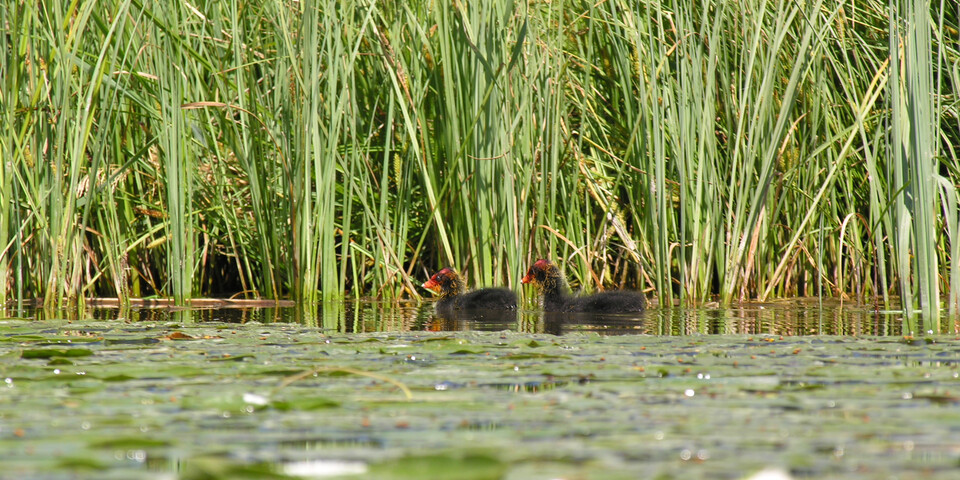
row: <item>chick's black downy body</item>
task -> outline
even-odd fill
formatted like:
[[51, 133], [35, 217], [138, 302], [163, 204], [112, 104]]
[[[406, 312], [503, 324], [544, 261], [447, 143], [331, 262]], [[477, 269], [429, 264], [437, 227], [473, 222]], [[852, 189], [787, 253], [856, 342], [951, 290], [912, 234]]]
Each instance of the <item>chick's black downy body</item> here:
[[640, 312], [644, 311], [646, 304], [645, 298], [640, 292], [626, 291], [612, 291], [583, 296], [573, 296], [559, 268], [550, 261], [541, 259], [535, 262], [521, 282], [525, 284], [530, 283], [537, 285], [541, 298], [541, 305], [545, 312], [621, 313]]
[[484, 310], [507, 311], [517, 309], [517, 297], [514, 292], [506, 288], [484, 288], [468, 292], [464, 282], [456, 272], [449, 268], [444, 268], [435, 274], [421, 286], [436, 293], [439, 298], [435, 306], [436, 312], [442, 314], [452, 314], [459, 311], [479, 311]]

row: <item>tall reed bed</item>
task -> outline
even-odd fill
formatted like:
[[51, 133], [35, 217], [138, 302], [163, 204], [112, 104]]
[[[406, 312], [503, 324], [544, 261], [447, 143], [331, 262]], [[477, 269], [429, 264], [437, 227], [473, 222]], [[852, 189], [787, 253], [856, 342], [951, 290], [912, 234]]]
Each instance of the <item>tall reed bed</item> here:
[[953, 319], [960, 299], [958, 195], [958, 9], [943, 5], [917, 9], [914, 2], [753, 1], [465, 2], [274, 1], [254, 2], [143, 2], [139, 0], [31, 4], [10, 0], [1, 4], [0, 145], [4, 161], [0, 176], [0, 302], [40, 298], [49, 307], [66, 306], [90, 296], [173, 296], [179, 303], [204, 294], [297, 299], [307, 303], [338, 296], [416, 297], [418, 282], [445, 264], [461, 268], [473, 285], [516, 284], [526, 266], [537, 257], [556, 258], [585, 289], [618, 286], [645, 289], [665, 303], [733, 302], [799, 295], [874, 301], [888, 307], [900, 296], [910, 317], [918, 308], [927, 327], [937, 329], [943, 291]]

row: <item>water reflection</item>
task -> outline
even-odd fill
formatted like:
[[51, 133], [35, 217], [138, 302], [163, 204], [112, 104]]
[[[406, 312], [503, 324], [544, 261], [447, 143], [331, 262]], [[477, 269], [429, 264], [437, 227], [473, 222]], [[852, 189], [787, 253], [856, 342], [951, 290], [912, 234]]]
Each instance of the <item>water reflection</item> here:
[[721, 334], [838, 335], [902, 335], [903, 317], [900, 313], [886, 313], [869, 306], [858, 306], [842, 305], [838, 302], [831, 304], [820, 304], [814, 301], [785, 301], [780, 303], [750, 304], [723, 309], [717, 308], [695, 309], [667, 309], [650, 312], [658, 318], [649, 322], [654, 329], [645, 333], [661, 335]]
[[[870, 306], [818, 302], [814, 300], [789, 300], [759, 304], [747, 304], [726, 308], [654, 308], [640, 314], [621, 314], [545, 313], [530, 309], [515, 311], [463, 312], [453, 316], [440, 316], [435, 314], [432, 302], [358, 300], [354, 301], [330, 302], [311, 308], [280, 306], [252, 308], [180, 308], [167, 305], [133, 308], [88, 308], [80, 318], [102, 321], [192, 323], [294, 323], [335, 333], [434, 331], [512, 331], [561, 335], [575, 333], [595, 333], [603, 335], [712, 335], [716, 334], [835, 335], [904, 335], [903, 316], [898, 312], [886, 312]], [[56, 316], [36, 310], [27, 312], [25, 316], [44, 320], [63, 319], [76, 320], [76, 314]]]
[[902, 335], [902, 315], [882, 312], [869, 306], [851, 306], [838, 303], [824, 304], [814, 301], [784, 301], [775, 303], [741, 305], [731, 308], [658, 308], [639, 314], [546, 313], [527, 309], [514, 312], [461, 312], [453, 316], [441, 316], [434, 313], [432, 304], [361, 302], [338, 304], [326, 308], [340, 307], [344, 310], [339, 317], [324, 316], [323, 328], [342, 333], [405, 331], [490, 331], [509, 330], [527, 333], [544, 333], [558, 335], [574, 333], [595, 333], [605, 335], [645, 334], [650, 335], [741, 334], [811, 335], [821, 334], [838, 335]]
[[420, 324], [415, 325], [415, 330], [439, 331], [464, 331], [471, 330], [484, 331], [517, 330], [520, 313], [516, 311], [493, 311], [489, 312], [458, 312], [453, 315], [427, 315]]

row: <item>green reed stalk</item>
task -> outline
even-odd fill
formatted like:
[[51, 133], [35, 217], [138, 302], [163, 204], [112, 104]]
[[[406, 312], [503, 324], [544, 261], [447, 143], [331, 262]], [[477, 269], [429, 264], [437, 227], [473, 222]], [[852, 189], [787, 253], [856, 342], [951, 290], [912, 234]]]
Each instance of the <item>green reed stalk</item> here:
[[[960, 69], [955, 62], [952, 68], [947, 68], [947, 58], [956, 58], [960, 53], [958, 42], [948, 40], [951, 36], [955, 39], [960, 29], [960, 5], [951, 13], [947, 8], [948, 2], [940, 1], [935, 33], [938, 42], [936, 70], [940, 73], [936, 87], [938, 94], [935, 104], [935, 114], [943, 116], [942, 132], [953, 131], [955, 140], [960, 134], [960, 96], [954, 94], [951, 101], [947, 101], [948, 96], [943, 94], [948, 90], [945, 79], [949, 77], [949, 85], [960, 85]], [[960, 172], [960, 155], [955, 144], [943, 142], [942, 149], [945, 154], [944, 162], [952, 175], [939, 178], [941, 193], [946, 198], [943, 202], [947, 204], [946, 227], [950, 252], [948, 261], [942, 263], [950, 271], [942, 276], [949, 279], [949, 292], [948, 296], [949, 314], [946, 331], [951, 332], [956, 331], [957, 319], [960, 314], [960, 269], [957, 264], [960, 254], [960, 219], [957, 214], [960, 194], [951, 178]], [[945, 69], [949, 71], [949, 75], [944, 74]]]
[[[903, 194], [897, 196], [893, 214], [896, 227], [896, 256], [901, 274], [901, 290], [903, 297], [905, 315], [911, 325], [925, 330], [939, 331], [939, 299], [938, 261], [936, 253], [936, 172], [934, 161], [936, 150], [932, 97], [932, 69], [930, 55], [929, 11], [922, 2], [903, 1], [890, 3], [891, 96], [894, 187]], [[914, 324], [914, 310], [918, 305], [921, 315], [921, 324]], [[915, 279], [911, 283], [909, 271]]]
[[[797, 227], [797, 231], [787, 245], [786, 251], [791, 251], [794, 245], [798, 243], [808, 224], [815, 215], [817, 206], [821, 200], [835, 185], [835, 178], [844, 162], [851, 146], [857, 135], [858, 130], [850, 129], [849, 134], [835, 162], [830, 166], [812, 199], [811, 206]], [[863, 105], [857, 107], [858, 116], [856, 120], [861, 124], [865, 115], [870, 109], [881, 93], [878, 88], [872, 91], [868, 91]], [[784, 255], [773, 274], [773, 279], [776, 280], [782, 275], [782, 271], [789, 258]], [[774, 284], [770, 283], [761, 298], [765, 298], [773, 288]], [[880, 72], [880, 83], [884, 82], [883, 72]]]
[[[821, 2], [817, 2], [806, 12], [801, 12], [797, 6], [782, 3], [768, 13], [776, 17], [773, 37], [768, 45], [761, 42], [763, 29], [756, 24], [750, 44], [750, 51], [759, 50], [756, 55], [750, 52], [744, 59], [743, 71], [749, 75], [756, 73], [759, 84], [749, 77], [742, 79], [742, 102], [737, 110], [740, 120], [733, 159], [735, 168], [741, 160], [745, 163], [742, 175], [732, 175], [729, 187], [734, 199], [734, 214], [728, 225], [732, 240], [727, 246], [726, 258], [727, 262], [722, 292], [723, 303], [729, 303], [745, 281], [755, 257], [754, 242], [759, 239], [764, 225], [769, 225], [767, 205], [767, 198], [776, 168], [777, 154], [792, 120], [792, 112], [801, 82], [807, 71], [807, 59], [814, 53], [809, 51], [817, 26], [816, 21], [819, 17], [809, 12], [819, 12]], [[774, 87], [780, 73], [777, 58], [781, 53], [780, 48], [786, 48], [797, 61], [784, 73], [790, 75], [783, 90], [777, 96]], [[786, 44], [787, 25], [800, 21], [802, 37], [795, 51]], [[772, 101], [779, 96], [779, 106]], [[738, 185], [731, 182], [735, 179], [740, 180]]]
[[[717, 157], [717, 145], [713, 122], [716, 117], [716, 103], [709, 100], [718, 87], [717, 68], [721, 47], [722, 27], [728, 10], [724, 5], [713, 13], [705, 3], [699, 13], [692, 9], [684, 9], [678, 19], [678, 29], [697, 33], [679, 40], [678, 96], [676, 149], [679, 159], [680, 197], [682, 229], [680, 233], [680, 264], [686, 267], [681, 269], [681, 296], [688, 300], [705, 301], [710, 291], [709, 284], [715, 259], [718, 226], [722, 224], [722, 214], [718, 188], [724, 182], [715, 162], [701, 160]], [[708, 58], [708, 62], [694, 61], [694, 59]]]
[[[130, 75], [111, 75], [106, 71], [100, 80], [103, 84], [97, 95], [96, 108], [107, 120], [98, 122], [107, 127], [91, 134], [88, 147], [91, 159], [87, 176], [89, 186], [84, 198], [85, 207], [81, 223], [91, 235], [87, 236], [89, 244], [100, 246], [103, 256], [96, 272], [89, 272], [85, 282], [83, 296], [96, 296], [98, 283], [109, 284], [122, 304], [128, 303], [130, 289], [129, 272], [125, 248], [131, 239], [121, 223], [117, 188], [127, 174], [129, 162], [125, 165], [110, 165], [109, 159], [126, 157], [121, 151], [126, 117], [122, 113], [122, 92], [130, 88]], [[128, 25], [130, 3], [126, 2], [119, 6], [123, 10], [112, 15], [113, 20], [97, 65], [102, 70], [107, 65], [119, 65], [129, 61], [129, 38], [125, 35]]]
[[[551, 225], [545, 222], [544, 228], [560, 241], [560, 258], [575, 262], [575, 268], [566, 271], [586, 289], [612, 283], [615, 268], [607, 268], [615, 256], [628, 255], [634, 263], [640, 260], [637, 245], [628, 229], [628, 222], [632, 217], [632, 209], [623, 207], [630, 202], [623, 197], [632, 190], [631, 177], [623, 172], [628, 161], [620, 151], [626, 139], [621, 136], [624, 129], [619, 123], [610, 125], [610, 119], [632, 123], [639, 108], [633, 94], [624, 95], [633, 89], [634, 64], [630, 55], [635, 40], [632, 13], [617, 3], [591, 5], [573, 22], [565, 15], [561, 21], [567, 41], [574, 41], [563, 70], [566, 84], [565, 97], [556, 107], [572, 112], [565, 117], [561, 111], [556, 114], [561, 127], [554, 135], [562, 136], [549, 145], [557, 144], [558, 154], [568, 150], [566, 162], [562, 155], [548, 164], [558, 169], [551, 176], [560, 188], [560, 194], [554, 197], [556, 213], [548, 213], [561, 217]], [[613, 82], [604, 74], [612, 74], [623, 79], [622, 83]]]
[[437, 53], [446, 60], [440, 66], [444, 80], [440, 88], [438, 112], [444, 120], [434, 125], [440, 137], [435, 160], [442, 160], [446, 166], [437, 165], [434, 174], [452, 181], [447, 198], [437, 206], [438, 213], [456, 221], [450, 227], [452, 245], [451, 260], [467, 270], [473, 283], [488, 285], [508, 271], [506, 247], [513, 244], [511, 257], [517, 259], [520, 233], [510, 220], [515, 199], [514, 155], [511, 136], [514, 114], [511, 108], [510, 81], [515, 49], [522, 47], [526, 23], [519, 19], [523, 12], [514, 10], [504, 1], [435, 8], [439, 48]]
[[[101, 91], [116, 28], [125, 20], [99, 24], [105, 27], [99, 42], [90, 50], [84, 33], [89, 22], [100, 21], [93, 16], [100, 13], [91, 5], [84, 5], [75, 10], [61, 10], [56, 6], [48, 6], [41, 12], [43, 29], [54, 46], [51, 50], [52, 81], [46, 99], [58, 110], [54, 122], [58, 131], [53, 137], [53, 145], [45, 145], [53, 151], [52, 162], [29, 174], [39, 181], [41, 196], [37, 204], [40, 221], [38, 234], [50, 245], [51, 263], [46, 273], [44, 307], [62, 307], [82, 300], [86, 256], [83, 250], [84, 237], [100, 181], [102, 156], [89, 155], [97, 150], [96, 141], [92, 134], [99, 113]], [[122, 2], [114, 13], [124, 14], [128, 4]], [[69, 30], [62, 21], [68, 16], [72, 18]], [[82, 73], [75, 75], [72, 68], [77, 68]]]
[[153, 70], [158, 78], [158, 122], [156, 134], [162, 154], [164, 181], [166, 189], [167, 241], [167, 264], [171, 294], [178, 305], [183, 305], [194, 295], [193, 285], [196, 259], [193, 202], [195, 162], [193, 153], [187, 143], [189, 128], [186, 116], [180, 106], [188, 101], [188, 83], [195, 72], [190, 69], [198, 64], [188, 61], [189, 56], [184, 44], [187, 25], [185, 7], [176, 7], [155, 12], [158, 29], [154, 31], [159, 51], [153, 57]]
[[[932, 72], [940, 72], [934, 85], [931, 78], [931, 88], [935, 94], [932, 99], [932, 119], [942, 119], [931, 124], [935, 160], [939, 159], [945, 169], [954, 173], [960, 172], [960, 157], [954, 144], [939, 139], [947, 137], [956, 138], [960, 137], [960, 100], [957, 95], [946, 95], [947, 85], [960, 85], [960, 69], [954, 61], [952, 70], [947, 68], [951, 58], [956, 59], [960, 53], [960, 44], [956, 40], [960, 26], [960, 8], [955, 5], [953, 11], [948, 10], [948, 3], [942, 1], [933, 7], [935, 28], [929, 33], [936, 39], [936, 57], [931, 62]], [[956, 268], [956, 259], [960, 258], [960, 222], [957, 207], [960, 202], [960, 195], [955, 182], [939, 173], [935, 178], [937, 192], [944, 215], [944, 235], [940, 235], [936, 251], [944, 268], [941, 277], [947, 280], [948, 321], [939, 327], [948, 332], [956, 332], [957, 318], [960, 313], [960, 268]], [[950, 75], [944, 74], [949, 69]]]
[[70, 153], [77, 150], [70, 145], [70, 132], [76, 133], [80, 131], [74, 123], [77, 108], [71, 88], [75, 81], [67, 70], [68, 63], [65, 59], [71, 44], [75, 46], [78, 42], [71, 42], [62, 28], [65, 13], [54, 6], [46, 9], [43, 13], [49, 23], [41, 26], [49, 42], [58, 48], [51, 48], [53, 55], [47, 58], [56, 66], [51, 73], [51, 86], [47, 98], [51, 106], [59, 108], [60, 114], [55, 117], [56, 127], [42, 126], [41, 134], [50, 139], [55, 147], [50, 164], [44, 165], [30, 181], [32, 185], [26, 189], [39, 196], [35, 202], [41, 223], [37, 233], [42, 237], [42, 251], [48, 255], [50, 264], [40, 267], [45, 294], [44, 307], [64, 307], [73, 290], [70, 264], [78, 259], [80, 253], [76, 247], [76, 233], [73, 227], [75, 200], [80, 174], [79, 161], [70, 163]]
[[[229, 19], [230, 32], [208, 31], [211, 37], [229, 39], [229, 48], [221, 50], [216, 67], [222, 74], [213, 76], [213, 88], [203, 92], [202, 100], [222, 100], [213, 106], [218, 110], [205, 112], [212, 121], [198, 122], [206, 127], [207, 146], [215, 160], [216, 175], [207, 195], [217, 212], [210, 212], [210, 218], [223, 220], [217, 229], [223, 232], [236, 255], [234, 261], [241, 276], [243, 291], [252, 293], [262, 290], [270, 298], [279, 298], [286, 289], [285, 281], [292, 277], [292, 267], [284, 261], [291, 236], [289, 227], [291, 192], [287, 181], [291, 176], [286, 152], [280, 149], [279, 140], [282, 136], [282, 130], [270, 113], [272, 100], [269, 93], [274, 87], [258, 74], [265, 64], [263, 52], [271, 43], [272, 31], [256, 21], [256, 17], [242, 12], [236, 3], [227, 3], [222, 14]], [[270, 15], [269, 9], [264, 8], [257, 15]], [[232, 188], [233, 185], [246, 185], [243, 189]], [[218, 52], [215, 43], [212, 48], [214, 55]], [[222, 146], [216, 139], [222, 138]]]
[[[648, 18], [648, 22], [655, 19], [656, 27], [648, 24], [649, 39], [646, 44], [650, 50], [649, 88], [645, 100], [650, 114], [649, 139], [653, 161], [650, 171], [653, 177], [651, 184], [654, 193], [648, 208], [649, 217], [655, 221], [659, 235], [655, 235], [654, 262], [658, 265], [657, 278], [657, 291], [664, 296], [667, 304], [673, 304], [674, 291], [672, 284], [672, 241], [674, 237], [671, 233], [672, 220], [669, 215], [672, 210], [673, 198], [673, 190], [668, 182], [670, 157], [669, 146], [664, 135], [660, 133], [664, 127], [660, 119], [666, 115], [665, 110], [676, 100], [671, 98], [673, 91], [670, 87], [672, 73], [669, 69], [668, 52], [660, 42], [669, 37], [667, 19], [664, 10], [658, 5], [654, 7], [655, 17]], [[656, 36], [651, 35], [656, 31]]]
[[[329, 130], [330, 112], [324, 108], [321, 79], [321, 63], [333, 57], [333, 53], [325, 55], [321, 49], [326, 46], [318, 30], [323, 19], [323, 12], [317, 2], [304, 2], [298, 12], [288, 13], [302, 16], [302, 23], [297, 26], [301, 42], [293, 60], [299, 84], [289, 93], [293, 98], [289, 106], [294, 114], [294, 130], [291, 136], [294, 140], [292, 160], [294, 180], [294, 243], [293, 247], [296, 269], [294, 297], [306, 303], [312, 303], [320, 299], [320, 287], [318, 283], [320, 272], [322, 233], [319, 227], [331, 220], [328, 212], [321, 211], [320, 192], [315, 190], [316, 186], [324, 182], [323, 174], [329, 174], [329, 167], [333, 162], [333, 153], [325, 151], [326, 139], [332, 134]], [[335, 81], [336, 77], [344, 72], [336, 61], [330, 66], [331, 72], [323, 77], [325, 83]], [[327, 100], [336, 103], [337, 96]], [[332, 34], [330, 42], [336, 41]], [[337, 23], [333, 28], [341, 27]]]
[[23, 139], [18, 127], [16, 111], [23, 82], [26, 78], [26, 62], [15, 60], [26, 56], [25, 50], [27, 34], [31, 24], [24, 16], [27, 5], [4, 4], [0, 8], [0, 24], [12, 25], [5, 35], [0, 35], [0, 51], [15, 53], [0, 56], [0, 113], [0, 157], [6, 160], [0, 166], [0, 308], [15, 299], [17, 308], [22, 308], [24, 293], [24, 274], [25, 260], [22, 247], [23, 237], [19, 226], [24, 224], [20, 209], [15, 206], [22, 198], [15, 180], [15, 167], [23, 163]]
[[[399, 292], [382, 286], [398, 285], [411, 296], [418, 297], [419, 293], [409, 275], [411, 268], [404, 265], [408, 254], [417, 259], [426, 239], [426, 231], [422, 231], [416, 246], [411, 248], [408, 244], [418, 224], [424, 226], [435, 225], [445, 252], [450, 252], [446, 225], [440, 221], [439, 211], [435, 208], [439, 193], [438, 186], [430, 172], [434, 148], [427, 133], [422, 111], [427, 106], [424, 102], [431, 88], [428, 75], [423, 67], [424, 59], [407, 52], [428, 52], [427, 34], [429, 26], [421, 24], [421, 18], [427, 15], [420, 4], [393, 9], [381, 9], [376, 12], [376, 21], [371, 24], [370, 35], [382, 57], [364, 64], [371, 69], [382, 68], [386, 79], [365, 78], [361, 81], [373, 84], [384, 80], [390, 85], [390, 89], [368, 88], [364, 90], [380, 93], [372, 98], [375, 105], [387, 105], [386, 125], [395, 125], [395, 130], [388, 128], [384, 134], [378, 134], [371, 126], [379, 124], [379, 117], [371, 112], [368, 118], [371, 128], [366, 135], [370, 138], [380, 136], [383, 143], [378, 153], [379, 173], [366, 171], [359, 160], [355, 176], [360, 182], [353, 191], [363, 206], [360, 237], [375, 239], [374, 249], [357, 244], [351, 245], [352, 265], [361, 265], [361, 271], [367, 270], [364, 259], [369, 257], [374, 263], [370, 277], [384, 296], [393, 297]], [[418, 220], [414, 214], [418, 206], [433, 210], [433, 214]], [[366, 192], [379, 192], [369, 200]]]

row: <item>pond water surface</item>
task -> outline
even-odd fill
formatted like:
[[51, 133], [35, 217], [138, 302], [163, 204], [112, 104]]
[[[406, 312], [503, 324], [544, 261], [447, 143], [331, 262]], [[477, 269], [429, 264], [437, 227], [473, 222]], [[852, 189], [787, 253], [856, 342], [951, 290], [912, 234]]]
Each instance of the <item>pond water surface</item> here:
[[534, 311], [436, 319], [429, 304], [336, 303], [305, 313], [292, 308], [179, 310], [163, 309], [96, 310], [71, 321], [37, 312], [0, 318], [0, 478], [385, 478], [564, 479], [619, 478], [745, 478], [771, 468], [791, 478], [960, 478], [960, 340], [956, 334], [913, 335], [903, 331], [901, 316], [871, 307], [791, 301], [724, 309], [653, 309], [639, 316], [545, 316]]
[[[134, 322], [174, 320], [193, 323], [294, 323], [317, 328], [326, 333], [363, 333], [429, 331], [495, 331], [508, 330], [521, 333], [545, 333], [559, 335], [574, 333], [669, 335], [758, 333], [793, 335], [902, 335], [903, 319], [901, 312], [883, 310], [878, 307], [842, 303], [835, 301], [823, 303], [813, 299], [803, 299], [750, 304], [729, 308], [690, 308], [652, 309], [641, 314], [547, 314], [531, 309], [523, 309], [517, 312], [491, 312], [465, 313], [452, 318], [434, 315], [432, 303], [362, 301], [329, 303], [307, 313], [293, 307], [279, 308], [217, 308], [177, 309], [164, 307], [121, 310], [113, 308], [91, 309], [90, 318], [101, 320], [121, 320]], [[42, 316], [42, 311], [33, 316]]]

